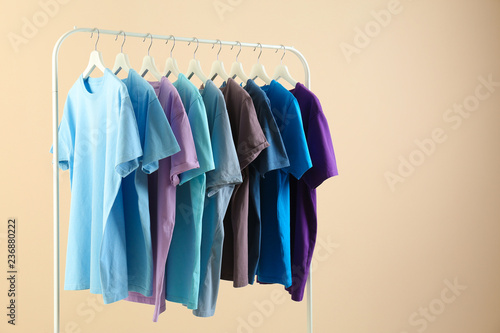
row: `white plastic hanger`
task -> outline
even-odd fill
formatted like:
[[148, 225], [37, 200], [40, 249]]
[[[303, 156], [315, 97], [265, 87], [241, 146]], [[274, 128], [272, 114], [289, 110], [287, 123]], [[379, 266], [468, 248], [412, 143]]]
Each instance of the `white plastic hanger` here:
[[216, 75], [220, 76], [223, 81], [227, 81], [229, 77], [224, 68], [223, 64], [221, 60], [219, 60], [219, 55], [221, 51], [222, 47], [221, 41], [217, 38], [217, 42], [213, 44], [212, 49], [213, 49], [216, 43], [219, 42], [219, 50], [217, 53], [217, 58], [212, 64], [211, 70], [209, 76], [209, 77], [212, 81], [218, 76]]
[[[195, 58], [197, 50], [199, 46], [198, 38], [194, 37], [193, 36], [193, 41], [197, 41], [197, 45], [195, 50], [193, 54], [193, 59], [190, 60], [186, 76], [189, 80], [195, 75], [204, 83], [207, 81], [207, 78], [203, 72], [199, 61]], [[192, 43], [190, 42], [189, 41], [188, 46]]]
[[[97, 68], [103, 72], [103, 74], [106, 68], [103, 59], [101, 51], [97, 51], [97, 44], [99, 40], [99, 30], [96, 28], [93, 30], [97, 31], [97, 39], [95, 43], [95, 47], [94, 51], [91, 52], [89, 62], [87, 66], [82, 75], [84, 79], [87, 79], [95, 68]], [[93, 36], [94, 31], [91, 34], [90, 38], [94, 37]]]
[[[258, 44], [260, 47], [260, 52], [257, 61], [257, 63], [253, 65], [252, 69], [251, 69], [249, 77], [255, 80], [256, 78], [260, 78], [266, 84], [270, 84], [271, 80], [271, 79], [267, 74], [264, 67], [260, 62], [260, 58], [262, 53], [262, 45], [263, 44], [259, 43]], [[255, 51], [257, 47], [255, 47], [254, 50]]]
[[[163, 72], [163, 76], [167, 77], [171, 74], [172, 74], [176, 77], [178, 77], [180, 73], [180, 71], [178, 67], [177, 62], [175, 58], [173, 58], [172, 53], [175, 46], [175, 37], [172, 35], [169, 36], [173, 39], [173, 45], [170, 51], [170, 57], [166, 60], [165, 67]], [[169, 40], [168, 39], [166, 43], [167, 45]]]
[[[290, 74], [286, 65], [283, 64], [283, 59], [286, 53], [286, 49], [284, 45], [281, 45], [284, 51], [280, 61], [280, 63], [275, 69], [274, 74], [272, 78], [277, 81], [281, 78], [282, 78], [293, 86], [295, 87], [297, 83], [297, 82]], [[277, 49], [275, 53], [277, 53]]]
[[[242, 66], [241, 62], [238, 61], [238, 57], [241, 51], [242, 47], [240, 42], [236, 41], [237, 45], [241, 46], [240, 47], [235, 60], [232, 64], [229, 76], [234, 79], [238, 77], [246, 84], [249, 78], [248, 77], [245, 73]], [[232, 45], [231, 50], [233, 49], [234, 45]]]
[[143, 59], [142, 65], [139, 74], [143, 77], [149, 72], [154, 76], [156, 80], [160, 81], [162, 76], [158, 70], [155, 64], [154, 60], [150, 55], [150, 49], [152, 45], [153, 38], [151, 34], [147, 33], [143, 40], [143, 42], [144, 42], [149, 34], [150, 38], [150, 44], [148, 48], [148, 53]]
[[126, 35], [122, 29], [117, 35], [116, 34], [115, 41], [116, 41], [119, 35], [123, 33], [123, 41], [121, 45], [121, 49], [120, 53], [116, 56], [114, 65], [112, 71], [116, 76], [122, 69], [127, 75], [132, 67], [131, 67], [128, 55], [123, 53], [123, 46], [125, 43], [126, 39]]

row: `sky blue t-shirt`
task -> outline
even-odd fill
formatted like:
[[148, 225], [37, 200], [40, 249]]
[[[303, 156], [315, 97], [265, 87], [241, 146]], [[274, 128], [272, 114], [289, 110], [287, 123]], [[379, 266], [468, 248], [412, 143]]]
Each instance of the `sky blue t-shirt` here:
[[133, 107], [137, 123], [143, 154], [140, 170], [133, 172], [122, 180], [122, 185], [125, 220], [125, 229], [127, 244], [127, 262], [129, 291], [138, 292], [145, 296], [152, 296], [153, 270], [153, 261], [150, 222], [148, 186], [148, 180], [147, 175], [157, 170], [159, 165], [159, 160], [177, 153], [180, 149], [166, 116], [152, 86], [134, 70], [130, 69], [128, 77], [122, 80], [126, 85]]
[[220, 281], [224, 232], [223, 220], [235, 185], [242, 183], [242, 178], [238, 158], [233, 140], [226, 104], [222, 93], [212, 81], [208, 80], [205, 87], [200, 90], [206, 109], [215, 166], [214, 170], [207, 172], [205, 205], [203, 213], [202, 230], [200, 284], [198, 303], [198, 307], [192, 314], [201, 317], [214, 316]]
[[283, 141], [271, 110], [270, 102], [266, 94], [253, 80], [249, 79], [244, 88], [252, 98], [259, 123], [268, 142], [270, 144], [268, 148], [263, 150], [255, 160], [250, 164], [249, 173], [249, 191], [248, 224], [248, 265], [249, 283], [253, 285], [257, 269], [260, 256], [261, 236], [261, 218], [260, 195], [260, 184], [261, 178], [269, 171], [284, 168], [290, 165]]
[[165, 279], [167, 300], [184, 304], [190, 309], [197, 309], [200, 283], [200, 260], [202, 225], [202, 217], [205, 199], [206, 183], [206, 177], [205, 173], [214, 169], [214, 162], [206, 111], [203, 100], [197, 87], [192, 83], [181, 73], [178, 78], [173, 84], [180, 96], [188, 117], [192, 132], [199, 164], [199, 168], [189, 170], [180, 175], [180, 182], [176, 194], [176, 213], [174, 229], [166, 266]]
[[138, 167], [140, 158], [143, 154], [139, 134], [132, 104], [125, 84], [107, 68], [102, 77], [85, 79], [81, 76], [69, 91], [59, 129], [59, 145], [58, 160], [60, 168], [64, 170], [69, 168], [71, 184], [71, 203], [64, 289], [69, 290], [89, 289], [93, 293], [102, 293], [105, 304], [124, 299], [128, 294], [126, 243], [123, 199], [121, 187], [123, 177], [127, 176]]
[[292, 283], [291, 268], [290, 233], [290, 195], [289, 178], [290, 174], [298, 179], [312, 166], [302, 122], [300, 109], [297, 101], [293, 95], [277, 81], [272, 80], [270, 84], [261, 87], [269, 98], [271, 109], [286, 149], [290, 165], [284, 168], [268, 172], [261, 182], [261, 216], [262, 220], [261, 241], [261, 250], [258, 267], [258, 281], [264, 283], [279, 283], [288, 288]]

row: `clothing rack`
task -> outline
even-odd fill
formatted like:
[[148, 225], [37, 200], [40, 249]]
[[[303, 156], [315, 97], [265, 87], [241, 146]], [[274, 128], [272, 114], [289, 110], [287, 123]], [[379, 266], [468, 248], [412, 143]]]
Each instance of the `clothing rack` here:
[[[101, 34], [116, 35], [124, 31], [104, 30], [93, 28], [76, 28], [76, 27], [61, 36], [54, 46], [52, 57], [52, 93], [53, 147], [53, 234], [54, 249], [53, 251], [54, 259], [54, 333], [60, 333], [60, 253], [59, 230], [59, 169], [57, 161], [58, 153], [58, 126], [59, 120], [58, 83], [58, 55], [60, 47], [66, 38], [76, 33], [85, 32], [91, 33], [96, 31]], [[255, 43], [241, 43], [233, 41], [226, 41], [180, 37], [175, 37], [175, 42], [192, 42], [196, 40], [198, 43], [207, 44], [211, 44], [220, 43], [220, 45], [225, 45], [267, 49], [282, 49], [290, 52], [296, 55], [300, 60], [303, 66], [305, 74], [305, 78], [304, 85], [310, 90], [310, 72], [308, 64], [304, 56], [297, 50], [293, 47], [280, 45], [274, 45]], [[307, 281], [307, 333], [313, 333], [313, 310], [312, 287], [312, 274], [310, 269]], [[124, 32], [127, 37], [133, 37], [144, 38], [149, 37], [153, 39], [167, 40], [172, 39], [172, 35], [158, 35], [146, 33]]]

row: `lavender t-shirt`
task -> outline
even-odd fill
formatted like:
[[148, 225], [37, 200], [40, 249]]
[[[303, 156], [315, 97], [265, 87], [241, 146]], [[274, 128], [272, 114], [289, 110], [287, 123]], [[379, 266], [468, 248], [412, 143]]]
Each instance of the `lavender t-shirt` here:
[[175, 223], [176, 187], [180, 182], [179, 174], [199, 167], [190, 124], [179, 94], [170, 81], [163, 76], [160, 82], [149, 82], [153, 87], [172, 129], [181, 150], [175, 154], [159, 161], [159, 170], [148, 176], [151, 229], [152, 237], [154, 271], [153, 280], [153, 292], [152, 297], [146, 297], [137, 293], [129, 293], [127, 300], [155, 305], [153, 321], [157, 321], [159, 314], [165, 310], [165, 267]]
[[314, 94], [301, 83], [297, 83], [296, 88], [291, 90], [298, 102], [300, 107], [306, 139], [313, 165], [299, 180], [291, 176], [290, 181], [291, 217], [292, 279], [292, 286], [287, 289], [290, 293], [293, 300], [298, 301], [302, 300], [316, 240], [317, 226], [316, 188], [328, 178], [338, 175], [337, 166], [328, 123], [318, 99]]

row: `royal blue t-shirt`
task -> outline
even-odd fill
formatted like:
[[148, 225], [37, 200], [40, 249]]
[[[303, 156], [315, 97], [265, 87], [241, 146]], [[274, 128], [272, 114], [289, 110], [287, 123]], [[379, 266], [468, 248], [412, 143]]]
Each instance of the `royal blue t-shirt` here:
[[262, 87], [270, 101], [271, 109], [285, 146], [290, 166], [268, 172], [261, 182], [261, 215], [262, 219], [261, 240], [261, 250], [257, 273], [259, 283], [279, 283], [288, 288], [292, 283], [291, 268], [290, 233], [290, 193], [289, 174], [299, 179], [312, 165], [304, 131], [300, 109], [297, 100], [289, 91], [273, 79], [270, 84]]

